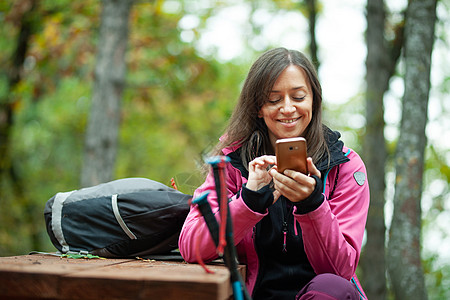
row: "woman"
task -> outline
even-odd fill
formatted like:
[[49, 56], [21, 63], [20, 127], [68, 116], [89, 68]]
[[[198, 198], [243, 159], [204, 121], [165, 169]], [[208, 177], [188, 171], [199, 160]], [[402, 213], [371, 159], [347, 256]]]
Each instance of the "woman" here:
[[[247, 265], [246, 286], [254, 299], [296, 299], [337, 299], [366, 299], [355, 275], [361, 248], [369, 203], [369, 191], [365, 167], [358, 154], [344, 146], [339, 133], [332, 131], [322, 124], [322, 105], [321, 87], [314, 67], [301, 52], [278, 48], [266, 52], [252, 65], [241, 92], [239, 100], [224, 136], [220, 140], [215, 154], [228, 156], [231, 160], [227, 167], [227, 190], [233, 223], [235, 242], [240, 262]], [[192, 206], [181, 233], [179, 243], [181, 254], [187, 262], [196, 262], [195, 244], [200, 242], [202, 260], [208, 261], [217, 258], [216, 249], [203, 219], [196, 206]], [[308, 175], [290, 170], [281, 173], [277, 172], [274, 148], [276, 139], [303, 136], [308, 144]], [[194, 198], [206, 190], [214, 189], [214, 179], [210, 172], [203, 185], [194, 192]], [[208, 199], [214, 212], [218, 210], [216, 193], [211, 192]]]

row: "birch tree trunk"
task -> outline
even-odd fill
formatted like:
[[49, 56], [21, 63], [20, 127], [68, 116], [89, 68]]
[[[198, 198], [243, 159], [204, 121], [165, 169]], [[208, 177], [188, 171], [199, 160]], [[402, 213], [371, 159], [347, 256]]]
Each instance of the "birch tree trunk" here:
[[127, 43], [129, 16], [133, 0], [102, 0], [102, 12], [99, 36], [92, 103], [85, 141], [84, 159], [81, 175], [81, 187], [89, 186], [112, 180], [113, 176], [118, 145], [118, 135], [120, 120], [120, 104], [124, 87], [126, 66], [125, 61], [125, 55]]
[[388, 260], [388, 267], [393, 289], [396, 299], [427, 299], [427, 295], [421, 261], [421, 199], [424, 162], [424, 151], [426, 144], [425, 128], [427, 121], [427, 113], [430, 84], [430, 75], [431, 57], [434, 40], [434, 33], [436, 18], [436, 0], [411, 0], [408, 5], [405, 28], [405, 36], [406, 40], [404, 53], [405, 65], [405, 90], [403, 100], [401, 128], [395, 160], [396, 172], [396, 180], [394, 202], [394, 212], [390, 230], [390, 235], [387, 260]]
[[384, 107], [383, 103], [384, 93], [389, 89], [389, 81], [394, 73], [401, 51], [403, 40], [403, 25], [397, 25], [396, 37], [389, 44], [385, 37], [385, 28], [386, 20], [385, 5], [383, 0], [367, 0], [367, 23], [366, 40], [367, 44], [366, 73], [366, 132], [363, 143], [363, 156], [368, 172], [368, 178], [370, 185], [370, 194], [371, 200], [366, 228], [367, 232], [367, 242], [361, 257], [360, 266], [362, 270], [362, 283], [368, 299], [386, 299], [386, 284], [385, 239], [386, 233], [384, 211], [385, 200], [384, 196], [385, 190], [385, 167], [387, 156], [384, 133]]

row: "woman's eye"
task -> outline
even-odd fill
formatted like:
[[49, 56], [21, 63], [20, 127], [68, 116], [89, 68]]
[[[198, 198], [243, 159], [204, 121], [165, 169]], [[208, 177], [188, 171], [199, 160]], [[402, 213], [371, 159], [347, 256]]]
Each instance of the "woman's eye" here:
[[304, 100], [306, 96], [296, 96], [292, 98], [296, 101], [303, 101]]
[[[269, 98], [268, 101], [271, 104], [275, 104], [280, 103], [283, 99], [283, 97], [278, 97], [274, 96]], [[300, 102], [304, 100], [306, 97], [306, 95], [293, 95], [291, 96], [290, 96], [292, 100]]]

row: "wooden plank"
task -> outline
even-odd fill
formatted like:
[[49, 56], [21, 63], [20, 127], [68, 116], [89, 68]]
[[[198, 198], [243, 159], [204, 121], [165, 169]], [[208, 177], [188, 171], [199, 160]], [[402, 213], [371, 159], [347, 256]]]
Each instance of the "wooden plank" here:
[[59, 291], [59, 282], [62, 275], [73, 273], [82, 270], [126, 262], [131, 260], [107, 259], [109, 260], [95, 259], [86, 260], [81, 258], [79, 260], [42, 255], [27, 255], [25, 256], [0, 257], [0, 297], [47, 298], [57, 298]]
[[62, 277], [61, 296], [67, 299], [97, 299], [101, 298], [114, 299], [208, 299], [228, 299], [232, 293], [229, 281], [229, 272], [223, 265], [216, 265], [208, 266], [215, 274], [207, 274], [199, 265], [176, 262], [146, 261], [133, 261], [122, 264], [107, 266], [101, 268], [85, 270]]
[[[73, 259], [42, 255], [27, 255], [11, 257], [0, 257], [0, 300], [5, 298], [28, 299], [155, 299], [159, 300], [166, 299], [229, 299], [232, 294], [228, 269], [221, 264], [208, 265], [209, 270], [214, 270], [214, 274], [207, 274], [200, 265], [181, 262], [123, 259]], [[245, 273], [245, 266], [240, 266], [241, 273]]]

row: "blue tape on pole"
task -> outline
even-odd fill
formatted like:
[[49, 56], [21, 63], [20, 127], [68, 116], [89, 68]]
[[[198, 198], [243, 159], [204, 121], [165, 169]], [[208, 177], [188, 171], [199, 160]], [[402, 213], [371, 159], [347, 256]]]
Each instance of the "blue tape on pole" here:
[[213, 157], [208, 157], [205, 162], [211, 165], [216, 165], [222, 162], [230, 162], [231, 159], [227, 156], [211, 156]]
[[210, 191], [206, 191], [202, 193], [199, 196], [192, 200], [192, 203], [195, 204], [203, 203], [207, 201], [207, 196], [209, 195]]
[[241, 284], [239, 281], [236, 281], [232, 283], [234, 298], [236, 300], [243, 300], [243, 294]]

